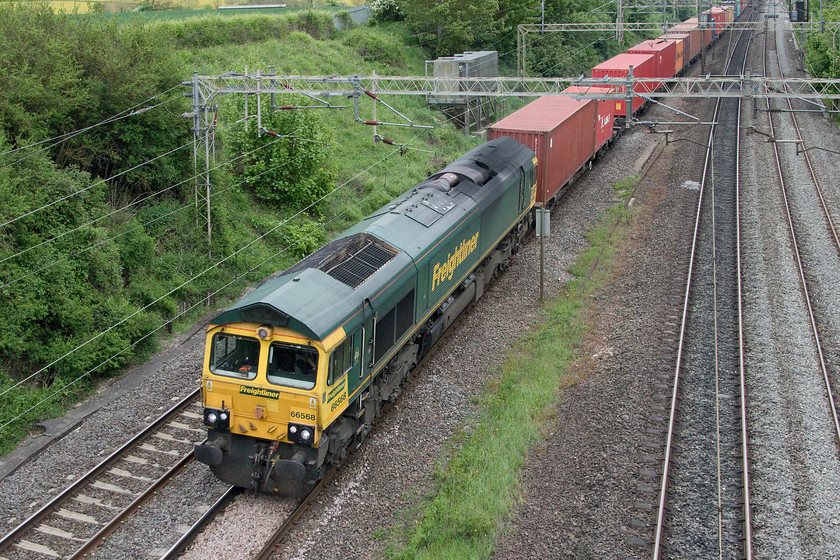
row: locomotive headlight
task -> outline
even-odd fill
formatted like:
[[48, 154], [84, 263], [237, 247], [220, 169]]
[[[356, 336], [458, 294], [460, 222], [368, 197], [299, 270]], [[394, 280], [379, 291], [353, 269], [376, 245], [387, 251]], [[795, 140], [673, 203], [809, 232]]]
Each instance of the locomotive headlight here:
[[287, 433], [289, 441], [305, 445], [313, 445], [314, 443], [315, 428], [312, 426], [289, 423]]
[[222, 410], [211, 408], [205, 408], [204, 411], [203, 418], [205, 426], [216, 429], [229, 429], [229, 417], [230, 415], [228, 410]]

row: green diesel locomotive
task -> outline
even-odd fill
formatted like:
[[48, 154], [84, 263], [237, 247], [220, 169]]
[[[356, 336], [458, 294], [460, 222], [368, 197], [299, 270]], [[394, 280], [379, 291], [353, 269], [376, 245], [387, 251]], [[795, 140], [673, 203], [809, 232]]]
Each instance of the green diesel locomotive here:
[[292, 496], [304, 496], [332, 465], [341, 461], [351, 445], [362, 441], [383, 404], [396, 398], [412, 370], [471, 301], [480, 298], [488, 284], [519, 247], [528, 230], [536, 194], [537, 162], [533, 151], [511, 138], [502, 137], [477, 147], [290, 268], [275, 275], [216, 318], [208, 328], [202, 382], [207, 443], [196, 447], [196, 459], [208, 465], [218, 478], [233, 485]]

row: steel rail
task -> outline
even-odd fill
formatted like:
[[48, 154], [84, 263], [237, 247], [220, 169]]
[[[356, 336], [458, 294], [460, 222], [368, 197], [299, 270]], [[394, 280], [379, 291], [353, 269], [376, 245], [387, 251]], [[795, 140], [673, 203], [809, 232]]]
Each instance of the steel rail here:
[[178, 462], [126, 507], [122, 510], [70, 556], [68, 560], [79, 560], [94, 550], [132, 514], [153, 497], [156, 493], [189, 464], [194, 460], [194, 452], [190, 449]]
[[[820, 182], [816, 176], [815, 169], [807, 150], [796, 115], [791, 97], [787, 97], [786, 101], [796, 131], [797, 139], [803, 148], [802, 152], [805, 158], [806, 163], [826, 218], [826, 222], [827, 226], [830, 231], [839, 255], [840, 253], [840, 238], [826, 201], [824, 195]], [[779, 64], [780, 72], [783, 74], [779, 52], [777, 49], [776, 53]]]
[[[840, 450], [840, 421], [824, 352], [813, 306], [797, 237], [786, 184], [783, 173], [781, 156], [779, 152], [778, 143], [774, 140], [773, 146], [782, 194], [793, 250], [809, 318], [820, 367], [827, 393], [830, 409], [835, 431], [835, 442]], [[771, 138], [775, 138], [775, 132], [769, 99], [767, 100], [768, 118]], [[764, 72], [767, 72], [766, 52], [767, 48], [767, 38], [765, 34], [765, 49]], [[779, 66], [779, 72], [783, 73], [780, 60], [777, 48], [777, 58]], [[819, 185], [811, 167], [812, 176], [819, 191]], [[801, 140], [798, 124], [796, 124], [797, 133]]]
[[[743, 498], [744, 502], [744, 559], [752, 560], [753, 556], [752, 543], [752, 517], [751, 510], [747, 419], [746, 384], [744, 340], [743, 295], [741, 244], [741, 230], [740, 193], [741, 189], [740, 168], [741, 133], [736, 134], [735, 196], [736, 224], [736, 266], [737, 300], [739, 380], [739, 405], [741, 433]], [[739, 100], [739, 107], [737, 119], [737, 128], [741, 131], [741, 112], [742, 104]], [[744, 59], [746, 64], [749, 47]]]
[[263, 547], [253, 558], [253, 560], [267, 560], [277, 550], [280, 543], [284, 537], [288, 534], [315, 499], [331, 481], [338, 469], [337, 467], [333, 467], [327, 473], [313, 488], [283, 523], [278, 528], [271, 536]]
[[689, 301], [699, 234], [701, 212], [705, 189], [707, 172], [709, 167], [712, 143], [721, 101], [717, 100], [713, 121], [706, 148], [706, 154], [697, 206], [694, 229], [685, 289], [673, 387], [669, 413], [668, 430], [666, 438], [664, 463], [659, 495], [658, 509], [652, 556], [653, 560], [659, 560], [664, 530], [664, 518], [666, 506], [669, 474], [674, 435], [682, 356], [684, 350], [688, 316]]
[[[283, 538], [288, 535], [311, 504], [314, 499], [321, 493], [332, 480], [336, 473], [355, 452], [359, 447], [350, 450], [346, 458], [338, 465], [332, 467], [313, 489], [298, 505], [286, 520], [279, 526], [259, 552], [255, 555], [253, 560], [267, 560], [275, 552], [279, 550], [279, 545]], [[443, 344], [455, 331], [455, 327], [460, 324], [474, 307], [475, 302], [471, 302], [446, 330], [443, 336], [415, 366], [412, 370], [412, 375], [421, 370], [431, 358], [438, 354]], [[386, 402], [376, 417], [375, 423], [389, 411], [393, 404]], [[535, 230], [531, 230], [524, 243], [530, 242], [535, 234]], [[555, 196], [563, 197], [567, 191], [563, 190]]]
[[172, 417], [198, 397], [200, 390], [197, 389], [166, 411], [153, 422], [101, 462], [56, 496], [7, 534], [0, 541], [0, 552], [5, 550], [14, 543], [20, 540], [22, 536], [34, 528], [34, 526], [56, 510], [73, 495], [111, 467], [125, 455], [127, 451], [135, 446], [166, 423]]
[[245, 490], [231, 485], [220, 498], [189, 528], [178, 540], [172, 547], [161, 556], [159, 560], [173, 560], [179, 557], [192, 543], [198, 535], [200, 531], [222, 511], [227, 504]]
[[[652, 553], [652, 560], [661, 559], [661, 551], [665, 528], [665, 516], [671, 459], [674, 437], [680, 377], [688, 319], [689, 306], [702, 208], [706, 183], [712, 155], [712, 147], [721, 108], [721, 98], [717, 99], [706, 149], [706, 153], [698, 201], [687, 275], [674, 377], [674, 381], [669, 412], [668, 429], [665, 445], [665, 454], [659, 496], [658, 508]], [[748, 540], [744, 545], [748, 560], [752, 558], [749, 502], [747, 498], [745, 506], [745, 534]], [[738, 258], [739, 274], [738, 278], [739, 286], [739, 338], [743, 340], [740, 318], [740, 257]], [[743, 366], [743, 344], [740, 348], [740, 359]], [[745, 405], [742, 386], [742, 416]], [[745, 434], [743, 435], [745, 463], [746, 459]], [[743, 73], [746, 63], [745, 55], [741, 71]], [[743, 493], [748, 497], [748, 486]], [[739, 101], [739, 123], [740, 121], [740, 99]], [[730, 57], [727, 68], [732, 61]], [[741, 378], [743, 386], [743, 374]], [[738, 136], [740, 143], [740, 132]], [[734, 50], [730, 56], [734, 55]]]

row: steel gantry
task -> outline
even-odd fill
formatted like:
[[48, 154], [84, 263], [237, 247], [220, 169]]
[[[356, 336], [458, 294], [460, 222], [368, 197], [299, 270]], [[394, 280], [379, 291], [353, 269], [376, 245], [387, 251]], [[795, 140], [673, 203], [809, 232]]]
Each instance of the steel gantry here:
[[[380, 102], [383, 95], [445, 96], [456, 97], [460, 96], [533, 97], [563, 94], [563, 90], [573, 85], [585, 86], [608, 85], [640, 89], [647, 84], [661, 85], [661, 89], [654, 93], [656, 97], [693, 97], [697, 98], [740, 97], [746, 90], [761, 98], [786, 97], [840, 99], [840, 79], [814, 79], [767, 77], [757, 75], [685, 77], [673, 78], [663, 84], [662, 78], [553, 78], [497, 77], [454, 78], [383, 76], [277, 76], [256, 73], [248, 75], [196, 76], [198, 90], [208, 92], [204, 98], [209, 104], [217, 95], [238, 93], [243, 94], [297, 94], [326, 100], [332, 97], [352, 97], [373, 96]], [[598, 94], [600, 98], [625, 98], [622, 92]], [[413, 127], [421, 127], [409, 121], [405, 123], [377, 123]], [[275, 109], [296, 108], [291, 106], [274, 106]], [[360, 119], [356, 113], [356, 122], [369, 123]], [[578, 97], [582, 94], [565, 94]]]
[[[193, 79], [183, 83], [191, 89], [186, 95], [192, 98], [192, 111], [183, 115], [192, 120], [194, 137], [195, 193], [196, 208], [204, 204], [208, 243], [211, 238], [210, 200], [211, 194], [210, 173], [214, 155], [217, 103], [218, 96], [236, 94], [254, 96], [257, 110], [253, 117], [247, 114], [245, 120], [256, 118], [259, 132], [264, 132], [260, 119], [263, 96], [269, 96], [269, 106], [274, 110], [329, 108], [339, 109], [345, 106], [331, 104], [331, 98], [354, 99], [354, 121], [365, 125], [428, 128], [432, 126], [416, 124], [380, 98], [385, 95], [469, 97], [536, 97], [548, 95], [568, 95], [579, 98], [622, 99], [632, 103], [633, 97], [680, 98], [712, 98], [725, 97], [825, 99], [840, 100], [840, 80], [767, 77], [754, 75], [689, 77], [673, 78], [663, 83], [661, 78], [634, 78], [631, 67], [630, 76], [619, 78], [548, 78], [502, 77], [456, 78], [381, 76], [278, 76], [271, 73], [230, 73], [212, 76], [194, 74]], [[404, 122], [385, 122], [375, 120], [375, 103], [381, 103], [399, 117]], [[614, 86], [614, 90], [605, 92], [564, 94], [563, 90], [571, 86]], [[359, 100], [366, 96], [374, 101], [374, 120], [363, 120], [359, 115]], [[277, 95], [294, 95], [306, 97], [308, 105], [277, 105], [274, 100]], [[638, 93], [652, 90], [659, 86], [658, 90], [649, 94]]]

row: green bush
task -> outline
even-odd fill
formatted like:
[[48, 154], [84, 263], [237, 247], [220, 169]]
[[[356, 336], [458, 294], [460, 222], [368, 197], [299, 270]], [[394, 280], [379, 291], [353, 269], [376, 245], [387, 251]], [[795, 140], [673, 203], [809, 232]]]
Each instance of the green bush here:
[[256, 127], [251, 127], [247, 132], [242, 128], [230, 134], [231, 148], [238, 153], [247, 153], [241, 163], [244, 182], [260, 200], [274, 204], [279, 208], [288, 207], [299, 210], [309, 208], [314, 212], [320, 208], [320, 201], [331, 189], [333, 176], [327, 164], [331, 149], [331, 142], [319, 124], [320, 117], [316, 113], [299, 110], [264, 112], [262, 119], [263, 127], [270, 132], [259, 135]]
[[399, 21], [405, 18], [404, 6], [404, 2], [397, 0], [371, 0], [368, 4], [372, 17], [376, 21]]
[[211, 15], [174, 22], [159, 22], [157, 25], [166, 30], [174, 37], [174, 47], [181, 49], [197, 49], [223, 45], [244, 44], [274, 39], [279, 39], [294, 31], [303, 32], [316, 39], [328, 39], [333, 35], [334, 29], [331, 14], [307, 10], [278, 17], [258, 14], [227, 17], [219, 15]]
[[355, 50], [363, 60], [390, 66], [396, 69], [407, 69], [407, 62], [405, 54], [405, 48], [401, 41], [392, 34], [384, 31], [380, 28], [358, 27], [343, 33], [340, 37], [340, 41]]

